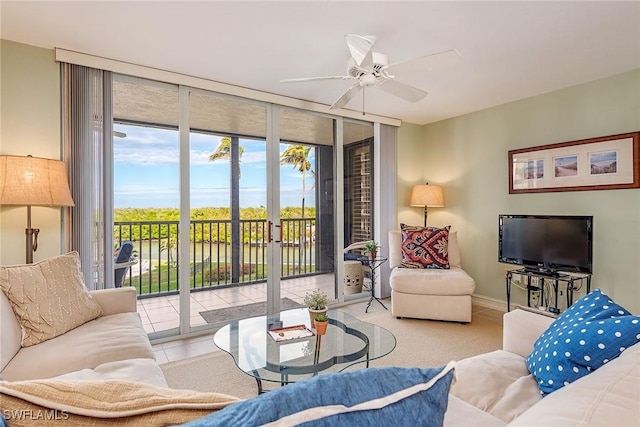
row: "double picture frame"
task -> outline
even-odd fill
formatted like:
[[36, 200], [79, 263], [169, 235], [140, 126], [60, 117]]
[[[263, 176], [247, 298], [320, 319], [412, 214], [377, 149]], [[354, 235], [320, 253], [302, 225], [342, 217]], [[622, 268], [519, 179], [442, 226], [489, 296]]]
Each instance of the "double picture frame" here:
[[640, 132], [627, 133], [508, 151], [509, 194], [528, 193], [617, 189], [640, 188]]

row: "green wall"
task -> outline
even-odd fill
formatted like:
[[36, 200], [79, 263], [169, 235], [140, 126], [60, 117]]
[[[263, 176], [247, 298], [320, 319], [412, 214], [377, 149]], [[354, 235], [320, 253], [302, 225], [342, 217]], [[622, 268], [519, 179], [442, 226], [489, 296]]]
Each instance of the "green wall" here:
[[[0, 40], [0, 154], [60, 159], [61, 148], [60, 74], [53, 50], [40, 48], [4, 40]], [[0, 265], [25, 263], [25, 244], [26, 208], [21, 206], [1, 206], [0, 211]], [[35, 262], [61, 253], [61, 209], [48, 207], [32, 207], [32, 227], [41, 229], [38, 238], [38, 249], [34, 255]]]
[[[592, 288], [598, 287], [635, 313], [640, 313], [640, 189], [622, 190], [588, 191], [509, 195], [508, 190], [507, 151], [514, 149], [577, 140], [640, 130], [640, 69], [634, 71], [443, 121], [423, 126], [421, 138], [415, 139], [416, 125], [409, 125], [400, 134], [398, 169], [403, 170], [402, 162], [412, 158], [412, 170], [419, 161], [422, 178], [444, 186], [446, 208], [430, 210], [429, 225], [452, 225], [459, 230], [463, 267], [477, 282], [476, 294], [496, 300], [506, 300], [504, 274], [508, 266], [497, 262], [497, 216], [501, 213], [594, 215], [594, 271]], [[404, 185], [399, 181], [399, 219], [416, 221], [402, 210], [408, 200], [408, 192], [415, 181]], [[517, 291], [518, 302], [524, 302], [524, 292]]]

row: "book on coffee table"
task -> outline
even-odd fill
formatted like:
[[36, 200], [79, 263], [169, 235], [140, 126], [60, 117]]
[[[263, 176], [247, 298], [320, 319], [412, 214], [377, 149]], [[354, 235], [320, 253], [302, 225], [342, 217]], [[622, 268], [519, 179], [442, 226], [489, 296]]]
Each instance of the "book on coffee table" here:
[[299, 324], [301, 325], [297, 325], [279, 328], [269, 329], [268, 332], [271, 337], [277, 342], [286, 341], [303, 338], [314, 336], [314, 332], [307, 328], [304, 324]]

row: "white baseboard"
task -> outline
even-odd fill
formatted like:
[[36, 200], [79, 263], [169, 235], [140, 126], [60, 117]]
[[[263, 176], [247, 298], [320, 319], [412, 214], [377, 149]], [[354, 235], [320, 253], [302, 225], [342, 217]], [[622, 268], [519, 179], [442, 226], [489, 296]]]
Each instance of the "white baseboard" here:
[[506, 301], [497, 299], [475, 294], [472, 294], [472, 304], [485, 308], [493, 309], [498, 311], [505, 312], [507, 311], [507, 306]]

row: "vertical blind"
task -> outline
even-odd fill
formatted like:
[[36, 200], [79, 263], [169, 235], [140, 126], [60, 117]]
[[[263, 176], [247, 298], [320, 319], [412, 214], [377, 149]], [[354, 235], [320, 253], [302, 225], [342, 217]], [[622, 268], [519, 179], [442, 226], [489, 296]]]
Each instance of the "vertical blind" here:
[[[380, 124], [379, 138], [380, 142], [378, 150], [375, 154], [377, 170], [374, 173], [378, 180], [375, 184], [374, 203], [379, 206], [379, 210], [377, 211], [378, 237], [383, 246], [385, 252], [389, 254], [388, 241], [388, 230], [393, 230], [399, 228], [397, 217], [397, 209], [396, 205], [397, 195], [396, 191], [397, 185], [396, 179], [397, 175], [396, 165], [397, 127], [384, 124]], [[390, 273], [389, 263], [384, 263], [379, 270], [380, 278], [381, 276], [379, 294], [385, 297], [391, 295], [391, 290], [388, 280]]]
[[71, 211], [67, 223], [67, 233], [70, 250], [79, 251], [86, 286], [91, 289], [101, 289], [113, 286], [113, 235], [104, 232], [111, 229], [104, 224], [111, 224], [113, 220], [111, 177], [112, 154], [112, 76], [110, 72], [77, 65], [61, 63], [62, 84], [63, 138], [63, 158], [70, 167], [69, 174], [71, 192], [76, 205]]

